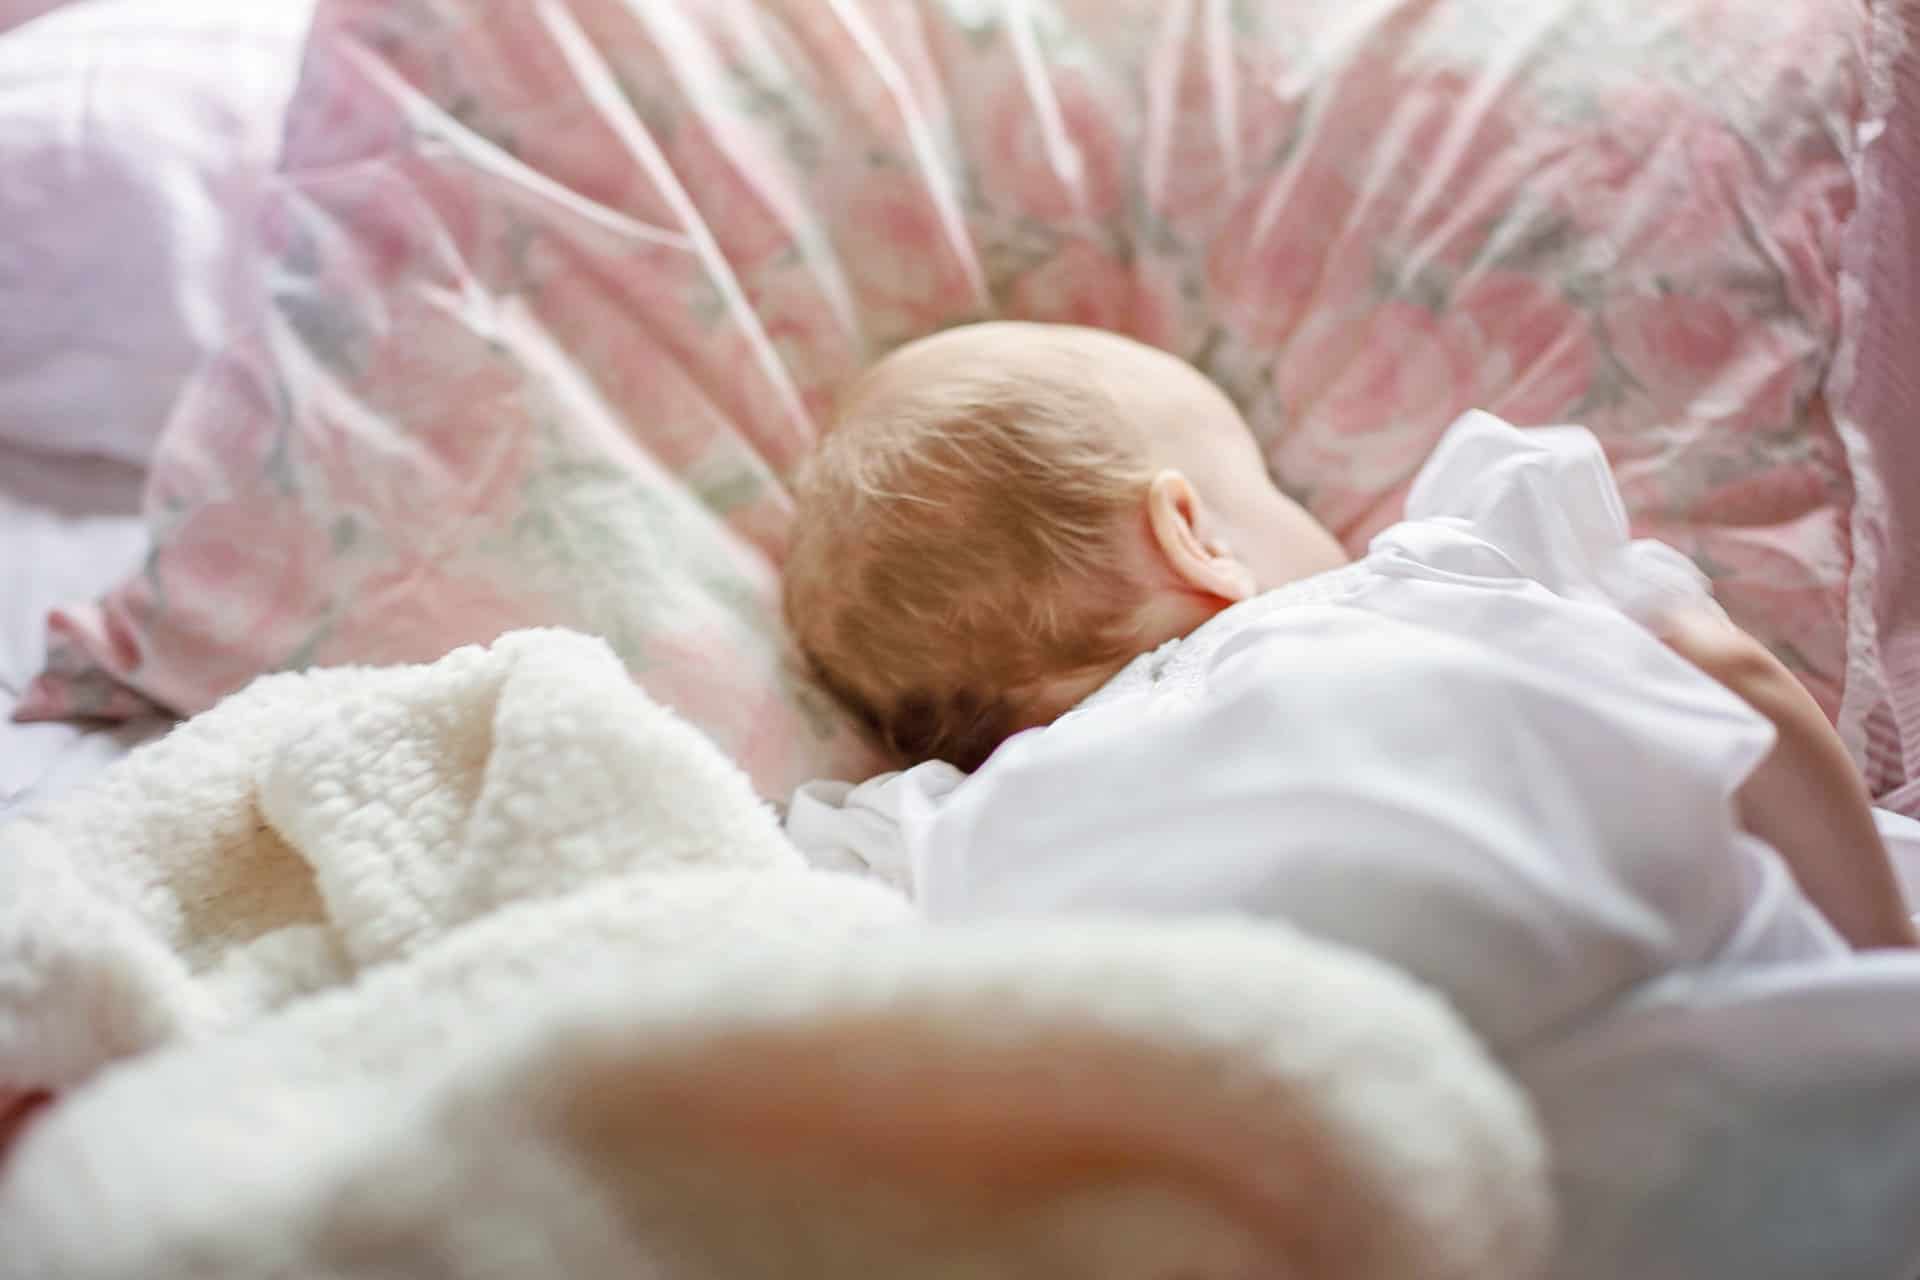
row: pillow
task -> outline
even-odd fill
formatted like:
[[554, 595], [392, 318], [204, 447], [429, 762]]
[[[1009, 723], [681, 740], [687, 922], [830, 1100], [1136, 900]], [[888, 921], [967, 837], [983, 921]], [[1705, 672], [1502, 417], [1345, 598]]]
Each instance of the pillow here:
[[1169, 347], [1217, 378], [1248, 412], [1278, 477], [1355, 548], [1394, 517], [1408, 481], [1449, 420], [1476, 404], [1520, 422], [1585, 421], [1607, 446], [1641, 534], [1671, 539], [1709, 572], [1733, 615], [1782, 653], [1857, 742], [1878, 674], [1849, 668], [1853, 501], [1863, 483], [1822, 395], [1839, 328], [1835, 260], [1849, 210], [1868, 17], [1848, 0], [1745, 7], [1734, 24], [1719, 0], [1460, 0], [1359, 11], [1344, 1], [1210, 6], [1149, 0], [925, 0], [917, 3], [322, 0], [278, 180], [259, 225], [271, 306], [179, 408], [151, 475], [154, 560], [102, 602], [53, 619], [70, 689], [94, 669], [183, 712], [200, 709], [259, 671], [315, 663], [419, 659], [535, 621], [607, 635], [648, 686], [712, 733], [773, 796], [812, 774], [859, 775], [877, 763], [840, 713], [796, 673], [777, 624], [777, 576], [791, 504], [783, 480], [816, 438], [838, 388], [882, 350], [938, 327], [993, 315], [1105, 325]]
[[1907, 780], [1904, 788], [1880, 801], [1907, 814], [1920, 815], [1920, 433], [1920, 375], [1912, 357], [1920, 345], [1920, 208], [1913, 195], [1920, 190], [1920, 4], [1905, 0], [1877, 6], [1870, 108], [1874, 122], [1855, 165], [1861, 177], [1859, 211], [1847, 230], [1843, 352], [1836, 362], [1834, 398], [1862, 470], [1880, 483], [1860, 490], [1855, 542], [1855, 580], [1868, 598], [1852, 637], [1878, 658], [1853, 664], [1866, 675], [1878, 666], [1886, 681], [1886, 715], [1867, 722], [1868, 754], [1886, 778]]
[[[250, 0], [92, 0], [35, 18], [0, 41], [0, 227], [0, 442], [60, 453], [96, 453], [144, 465], [186, 376], [227, 338], [233, 317], [258, 290], [251, 282], [240, 227], [274, 159], [284, 107], [293, 87], [309, 4]], [[0, 28], [45, 6], [15, 13], [0, 4]]]

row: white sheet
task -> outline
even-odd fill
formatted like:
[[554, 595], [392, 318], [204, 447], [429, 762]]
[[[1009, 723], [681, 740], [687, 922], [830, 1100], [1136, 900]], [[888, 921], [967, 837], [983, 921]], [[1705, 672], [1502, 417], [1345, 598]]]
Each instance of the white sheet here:
[[41, 665], [44, 649], [44, 618], [50, 606], [101, 591], [140, 560], [146, 537], [138, 512], [141, 477], [138, 470], [101, 459], [41, 456], [0, 442], [0, 823], [30, 802], [58, 794], [101, 769], [164, 727], [154, 722], [91, 728], [65, 724], [14, 724], [9, 717], [21, 693]]

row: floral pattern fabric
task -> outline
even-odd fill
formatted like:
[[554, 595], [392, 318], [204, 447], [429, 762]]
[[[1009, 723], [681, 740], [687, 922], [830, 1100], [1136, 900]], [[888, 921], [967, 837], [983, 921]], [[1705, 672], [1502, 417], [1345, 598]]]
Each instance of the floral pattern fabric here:
[[778, 624], [778, 571], [792, 503], [783, 481], [820, 433], [846, 381], [888, 347], [946, 325], [997, 315], [1110, 326], [1191, 358], [1244, 406], [1278, 479], [1355, 548], [1395, 517], [1408, 482], [1447, 423], [1471, 406], [1526, 424], [1570, 420], [1592, 426], [1608, 450], [1640, 533], [1670, 540], [1707, 569], [1730, 612], [1783, 655], [1845, 728], [1872, 714], [1879, 673], [1849, 666], [1850, 522], [1859, 478], [1822, 394], [1839, 331], [1838, 242], [1851, 208], [1869, 14], [1853, 0], [1758, 5], [1719, 0], [651, 0], [322, 0], [274, 191], [256, 232], [270, 291], [269, 321], [210, 369], [176, 411], [149, 481], [152, 559], [105, 601], [55, 615], [53, 665], [26, 710], [40, 716], [112, 712], [149, 700], [191, 713], [268, 669], [421, 659], [534, 622], [605, 635], [650, 689], [703, 727], [776, 798], [807, 776], [864, 774], [878, 764], [845, 718], [800, 675]]

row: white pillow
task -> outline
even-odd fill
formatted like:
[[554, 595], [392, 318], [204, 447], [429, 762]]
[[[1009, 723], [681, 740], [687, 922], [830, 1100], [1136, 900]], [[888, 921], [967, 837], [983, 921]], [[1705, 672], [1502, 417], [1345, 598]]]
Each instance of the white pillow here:
[[40, 16], [0, 35], [0, 272], [0, 439], [43, 451], [102, 454], [144, 464], [185, 376], [226, 338], [252, 289], [240, 234], [274, 161], [311, 8], [310, 0], [92, 0]]

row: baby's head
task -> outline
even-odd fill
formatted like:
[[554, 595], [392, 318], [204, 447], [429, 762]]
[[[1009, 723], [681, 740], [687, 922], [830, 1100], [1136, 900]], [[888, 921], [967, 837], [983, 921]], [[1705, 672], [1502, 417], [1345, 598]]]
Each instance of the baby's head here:
[[867, 721], [889, 748], [910, 761], [939, 758], [971, 770], [1013, 732], [1051, 721], [1141, 653], [1187, 632], [1239, 599], [1339, 564], [1346, 558], [1332, 537], [1271, 483], [1247, 425], [1224, 394], [1183, 360], [1117, 335], [1070, 326], [991, 322], [945, 331], [891, 353], [853, 387], [835, 424], [799, 478], [797, 524], [785, 575], [787, 618], [822, 680]]

